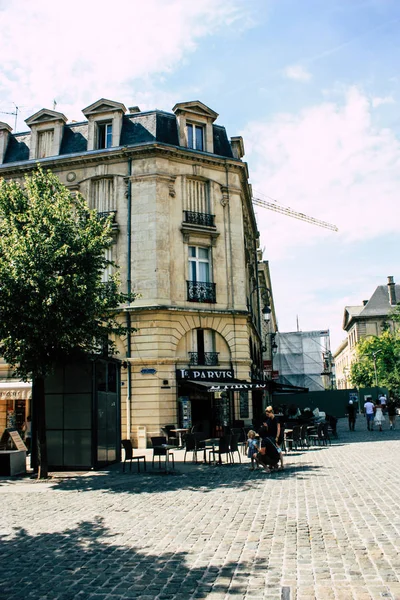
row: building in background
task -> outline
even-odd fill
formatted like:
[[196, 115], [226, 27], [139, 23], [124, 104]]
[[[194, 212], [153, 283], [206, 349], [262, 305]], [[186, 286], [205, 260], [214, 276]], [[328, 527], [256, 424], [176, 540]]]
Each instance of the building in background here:
[[335, 351], [333, 357], [336, 370], [337, 389], [345, 389], [351, 387], [349, 379], [351, 364], [355, 359], [356, 355], [356, 345], [361, 339], [372, 336], [379, 336], [386, 329], [394, 330], [395, 324], [391, 318], [391, 314], [398, 302], [400, 302], [400, 285], [395, 284], [393, 276], [389, 276], [387, 285], [380, 285], [377, 287], [369, 300], [364, 300], [361, 305], [355, 306], [346, 306], [344, 310], [343, 323], [343, 330], [347, 333], [346, 337]]
[[[167, 424], [194, 426], [213, 436], [235, 422], [251, 423], [255, 412], [260, 411], [264, 400], [262, 348], [265, 343], [260, 302], [258, 231], [254, 212], [242, 137], [228, 138], [224, 127], [215, 123], [218, 114], [199, 101], [177, 103], [171, 113], [157, 110], [142, 113], [136, 106], [127, 110], [121, 102], [101, 99], [82, 110], [85, 121], [69, 123], [65, 114], [44, 108], [26, 120], [29, 132], [13, 134], [9, 124], [0, 123], [0, 177], [18, 179], [33, 171], [38, 163], [54, 172], [71, 192], [79, 192], [100, 215], [111, 214], [113, 218], [114, 244], [107, 255], [119, 265], [123, 291], [139, 293], [134, 303], [121, 307], [121, 316], [137, 331], [118, 344], [123, 367], [121, 373], [121, 426], [123, 438], [132, 438], [134, 443], [160, 433], [160, 428]], [[211, 393], [210, 389], [216, 383], [225, 385], [225, 393]], [[110, 275], [109, 269], [102, 275], [105, 283]]]
[[274, 368], [276, 380], [280, 385], [293, 386], [300, 388], [306, 388], [310, 391], [321, 391], [333, 388], [333, 377], [329, 330], [318, 330], [305, 332], [301, 331], [284, 333], [280, 332], [276, 334], [277, 351], [274, 358]]

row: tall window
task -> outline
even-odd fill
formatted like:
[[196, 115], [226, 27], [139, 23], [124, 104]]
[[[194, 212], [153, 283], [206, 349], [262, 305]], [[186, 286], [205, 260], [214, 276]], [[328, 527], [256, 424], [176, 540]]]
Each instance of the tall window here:
[[104, 178], [91, 181], [91, 207], [96, 209], [100, 213], [108, 213], [115, 210], [114, 186], [112, 178]]
[[103, 123], [97, 123], [97, 149], [110, 148], [112, 145], [112, 123], [108, 122]]
[[209, 249], [200, 247], [189, 246], [189, 275], [190, 281], [195, 282], [203, 282], [207, 283], [210, 282], [210, 268]]
[[204, 151], [204, 127], [199, 125], [187, 124], [187, 129], [188, 147], [194, 149]]
[[[107, 264], [102, 274], [102, 278], [101, 279], [102, 283], [106, 283], [111, 280], [110, 279], [113, 271], [112, 265], [111, 264]], [[112, 261], [112, 247], [110, 247], [105, 249], [104, 254], [105, 259], [110, 262]]]
[[43, 158], [51, 156], [53, 151], [53, 147], [54, 129], [43, 131], [38, 133], [38, 147], [37, 158]]

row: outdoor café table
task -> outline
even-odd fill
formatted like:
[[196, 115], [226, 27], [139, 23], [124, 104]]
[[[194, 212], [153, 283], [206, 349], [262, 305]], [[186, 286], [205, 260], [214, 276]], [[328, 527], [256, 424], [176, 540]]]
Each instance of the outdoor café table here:
[[166, 451], [166, 456], [165, 454], [166, 459], [165, 464], [165, 474], [169, 474], [171, 472], [169, 468], [169, 451], [172, 450], [176, 450], [176, 446], [171, 445], [167, 444], [160, 444], [162, 445], [154, 446], [154, 448], [163, 449], [167, 450]]
[[[220, 438], [211, 438], [203, 440], [205, 442], [204, 455], [204, 462], [207, 463], [206, 452], [207, 452], [207, 448], [214, 450], [216, 445], [219, 443]], [[211, 460], [209, 462], [211, 465]], [[215, 459], [215, 455], [214, 453], [214, 457]]]
[[184, 447], [183, 446], [182, 439], [182, 434], [186, 433], [190, 430], [187, 428], [178, 428], [176, 429], [171, 429], [172, 434], [173, 433], [177, 433], [178, 435], [178, 443], [180, 448]]

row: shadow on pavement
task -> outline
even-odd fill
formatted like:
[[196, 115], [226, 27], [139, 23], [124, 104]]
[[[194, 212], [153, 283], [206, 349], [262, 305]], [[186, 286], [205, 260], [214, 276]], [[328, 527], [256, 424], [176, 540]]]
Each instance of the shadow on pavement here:
[[[200, 568], [188, 566], [185, 552], [165, 552], [152, 555], [112, 542], [115, 535], [103, 525], [103, 519], [99, 518], [93, 522], [83, 522], [76, 527], [57, 533], [45, 533], [30, 536], [25, 529], [15, 529], [13, 537], [0, 535], [0, 600], [29, 598], [33, 600], [54, 599], [72, 600], [78, 597], [87, 600], [102, 599], [111, 594], [114, 599], [143, 597], [150, 598], [160, 597], [187, 600], [194, 598], [207, 598], [210, 592], [223, 595], [227, 593], [231, 578], [235, 577], [235, 590], [229, 589], [229, 594], [243, 596], [247, 586], [248, 572], [237, 572], [237, 562], [226, 562], [223, 567]], [[153, 545], [157, 541], [152, 537], [149, 541]], [[218, 583], [217, 577], [225, 580]]]
[[239, 492], [259, 486], [260, 482], [273, 478], [288, 479], [305, 473], [316, 474], [321, 467], [313, 465], [294, 464], [288, 465], [284, 469], [269, 473], [261, 469], [251, 472], [247, 466], [224, 465], [213, 467], [200, 467], [199, 471], [188, 473], [179, 473], [179, 464], [176, 471], [170, 474], [161, 474], [157, 471], [138, 474], [134, 473], [116, 474], [109, 472], [54, 480], [53, 489], [66, 491], [73, 490], [89, 491], [94, 490], [102, 490], [113, 493], [128, 493], [132, 494], [151, 493], [158, 493], [162, 491], [174, 491], [178, 490], [199, 491], [205, 494], [219, 489], [236, 488]]

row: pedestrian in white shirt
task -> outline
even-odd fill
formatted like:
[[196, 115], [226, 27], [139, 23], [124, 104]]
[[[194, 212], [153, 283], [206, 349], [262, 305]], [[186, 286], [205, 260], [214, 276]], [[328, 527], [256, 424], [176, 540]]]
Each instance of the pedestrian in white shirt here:
[[373, 402], [369, 398], [364, 404], [364, 412], [366, 417], [367, 423], [367, 429], [373, 431], [374, 415], [374, 411], [375, 407]]

